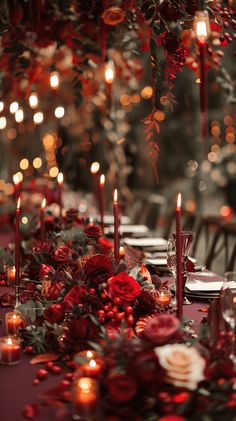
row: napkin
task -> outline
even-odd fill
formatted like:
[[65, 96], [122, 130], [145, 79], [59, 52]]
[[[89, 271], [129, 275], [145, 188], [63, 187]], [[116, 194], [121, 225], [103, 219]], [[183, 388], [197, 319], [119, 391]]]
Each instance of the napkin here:
[[124, 238], [124, 243], [131, 246], [144, 247], [154, 246], [158, 246], [167, 247], [167, 240], [166, 240], [162, 238], [157, 238], [149, 237], [151, 238], [144, 237], [146, 238]]
[[[131, 225], [127, 224], [125, 225], [121, 225], [119, 229], [120, 233], [120, 234], [125, 233], [147, 233], [149, 230], [147, 226], [145, 225]], [[106, 228], [105, 229], [105, 234], [112, 233], [114, 233], [114, 226], [110, 226]]]

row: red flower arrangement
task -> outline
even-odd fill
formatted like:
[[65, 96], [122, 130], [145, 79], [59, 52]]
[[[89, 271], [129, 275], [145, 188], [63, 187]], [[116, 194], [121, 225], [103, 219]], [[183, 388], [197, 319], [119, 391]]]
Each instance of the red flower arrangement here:
[[139, 296], [141, 289], [140, 284], [131, 276], [130, 276], [125, 272], [124, 272], [119, 273], [119, 274], [108, 279], [107, 286], [108, 284], [108, 293], [109, 295], [112, 299], [116, 297], [120, 298], [123, 301], [130, 302], [134, 300], [135, 298]]

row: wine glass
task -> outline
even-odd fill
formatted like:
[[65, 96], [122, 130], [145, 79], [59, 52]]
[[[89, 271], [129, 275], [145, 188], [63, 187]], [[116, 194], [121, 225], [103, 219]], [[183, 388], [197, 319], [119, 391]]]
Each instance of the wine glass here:
[[220, 297], [221, 308], [221, 312], [224, 319], [229, 325], [232, 331], [232, 344], [230, 358], [236, 365], [235, 344], [235, 338], [236, 316], [236, 272], [226, 272]]
[[[169, 270], [172, 274], [175, 280], [176, 280], [176, 246], [175, 241], [173, 237], [170, 237], [167, 242], [167, 266]], [[175, 294], [173, 299], [172, 300], [172, 305], [175, 306], [177, 305], [176, 296], [176, 294]]]

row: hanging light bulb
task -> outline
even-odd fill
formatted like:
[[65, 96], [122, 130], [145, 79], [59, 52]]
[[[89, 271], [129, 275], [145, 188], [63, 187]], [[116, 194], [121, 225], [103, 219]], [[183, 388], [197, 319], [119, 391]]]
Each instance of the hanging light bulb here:
[[201, 42], [205, 42], [209, 36], [210, 34], [210, 24], [208, 11], [204, 10], [205, 11], [196, 11], [194, 19], [193, 27], [196, 38]]
[[53, 71], [52, 73], [51, 71], [50, 78], [50, 85], [53, 90], [54, 90], [58, 89], [60, 81], [59, 74], [57, 71]]
[[111, 84], [113, 83], [115, 71], [114, 73], [114, 65], [113, 61], [109, 60], [106, 64], [105, 69], [105, 79], [106, 83]]
[[18, 109], [15, 113], [15, 119], [17, 123], [21, 123], [24, 119], [24, 112], [22, 108], [18, 108]]
[[37, 108], [38, 104], [38, 97], [37, 93], [31, 93], [31, 95], [29, 97], [29, 104], [32, 109], [33, 109]]
[[10, 108], [9, 109], [11, 114], [17, 113], [15, 112], [18, 110], [19, 106], [18, 102], [15, 101], [10, 104]]

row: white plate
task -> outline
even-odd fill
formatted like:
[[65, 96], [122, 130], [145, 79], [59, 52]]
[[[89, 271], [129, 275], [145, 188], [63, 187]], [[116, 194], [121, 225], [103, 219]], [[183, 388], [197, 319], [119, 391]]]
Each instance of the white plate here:
[[[127, 224], [125, 225], [120, 225], [120, 229], [119, 227], [120, 234], [127, 233], [141, 233], [139, 234], [147, 233], [149, 230], [147, 226], [145, 225], [131, 225]], [[114, 226], [110, 226], [105, 228], [105, 234], [113, 234], [114, 232]]]
[[[147, 263], [151, 263], [150, 264], [158, 266], [159, 265], [163, 266], [167, 266], [167, 258], [165, 257], [156, 257], [158, 258], [153, 258], [147, 259]], [[194, 264], [196, 261], [196, 259], [194, 258], [189, 257], [189, 261], [190, 259]]]
[[[192, 280], [194, 281], [190, 283], [186, 283], [186, 289], [187, 289], [192, 292], [198, 292], [196, 291], [205, 292], [220, 292], [221, 289], [223, 285], [223, 281], [213, 282], [203, 282], [199, 280]], [[230, 288], [235, 289], [236, 289], [236, 282], [232, 281], [231, 283], [230, 281]]]
[[162, 238], [151, 238], [153, 237], [147, 238], [124, 238], [124, 243], [131, 246], [142, 247], [158, 246], [159, 247], [167, 247], [167, 240], [166, 240]]
[[[104, 215], [104, 224], [109, 225], [114, 224], [114, 216], [112, 215]], [[128, 216], [124, 215], [122, 215], [121, 218], [121, 224], [130, 224], [131, 222], [130, 218]], [[98, 220], [100, 221], [100, 216], [98, 216]]]

